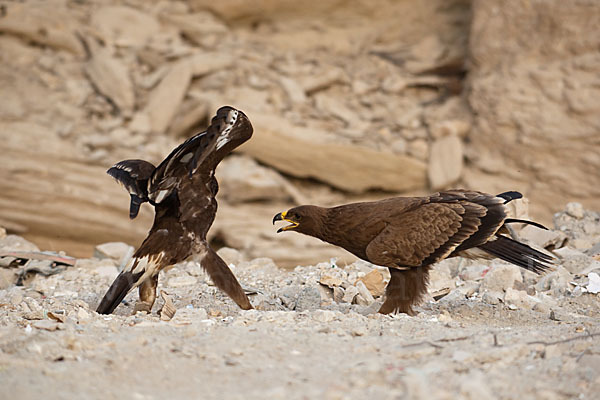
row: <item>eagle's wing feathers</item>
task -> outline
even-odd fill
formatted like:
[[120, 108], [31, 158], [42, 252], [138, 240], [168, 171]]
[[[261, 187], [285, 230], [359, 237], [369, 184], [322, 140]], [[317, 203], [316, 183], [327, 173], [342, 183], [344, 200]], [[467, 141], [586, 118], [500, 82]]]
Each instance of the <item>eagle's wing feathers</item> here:
[[[202, 167], [207, 172], [213, 170], [221, 159], [233, 148], [250, 138], [252, 133], [252, 128], [247, 118], [242, 112], [230, 107], [222, 107], [217, 112], [211, 123], [205, 131], [194, 136], [187, 140], [170, 153], [156, 169], [149, 183], [148, 191], [150, 199], [157, 203], [159, 203], [179, 187], [184, 178], [190, 178]], [[234, 146], [224, 146], [231, 142]]]
[[378, 265], [408, 267], [414, 267], [431, 264], [446, 257], [476, 232], [481, 224], [481, 219], [487, 212], [484, 206], [464, 201], [450, 203], [429, 203], [421, 205], [414, 209], [401, 214], [388, 221], [386, 226], [369, 244], [366, 249], [366, 253], [370, 261]]
[[148, 201], [147, 186], [148, 181], [155, 169], [154, 165], [144, 160], [135, 159], [121, 161], [106, 171], [111, 176], [129, 192], [131, 197], [130, 208], [130, 218], [133, 219], [138, 215], [140, 205], [144, 202]]

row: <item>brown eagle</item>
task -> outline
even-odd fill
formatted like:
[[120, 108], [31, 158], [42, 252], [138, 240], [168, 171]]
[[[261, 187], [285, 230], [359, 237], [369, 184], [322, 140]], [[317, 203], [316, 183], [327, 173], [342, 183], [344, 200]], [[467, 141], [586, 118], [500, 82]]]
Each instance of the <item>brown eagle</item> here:
[[389, 268], [391, 278], [386, 289], [386, 298], [379, 312], [386, 314], [397, 311], [413, 315], [412, 306], [421, 300], [427, 289], [429, 270], [433, 264], [446, 258], [457, 256], [472, 258], [499, 258], [539, 274], [549, 268], [553, 258], [502, 234], [508, 233], [506, 224], [514, 222], [528, 223], [546, 229], [542, 225], [529, 221], [507, 218], [505, 204], [523, 196], [517, 192], [507, 192], [495, 196], [480, 192], [463, 190], [452, 190], [423, 197], [398, 197], [372, 202], [356, 203], [327, 208], [310, 205], [303, 205], [275, 215], [273, 222], [283, 220], [292, 224], [281, 228], [277, 232], [293, 230], [341, 247], [358, 257], [371, 263]]
[[97, 313], [111, 314], [131, 289], [139, 287], [140, 302], [136, 306], [136, 310], [150, 311], [155, 300], [159, 272], [164, 268], [191, 258], [199, 262], [217, 287], [223, 291], [243, 309], [252, 309], [251, 305], [244, 291], [227, 265], [208, 245], [206, 235], [214, 220], [217, 209], [216, 195], [218, 190], [218, 184], [214, 174], [215, 168], [225, 156], [252, 136], [253, 130], [251, 123], [243, 112], [230, 107], [223, 107], [218, 110], [207, 130], [190, 138], [176, 148], [155, 168], [151, 163], [141, 160], [124, 160], [115, 165], [106, 172], [126, 188], [131, 195], [130, 218], [135, 218], [142, 203], [148, 202], [155, 207], [155, 219], [148, 235], [122, 272], [118, 275], [97, 307]]

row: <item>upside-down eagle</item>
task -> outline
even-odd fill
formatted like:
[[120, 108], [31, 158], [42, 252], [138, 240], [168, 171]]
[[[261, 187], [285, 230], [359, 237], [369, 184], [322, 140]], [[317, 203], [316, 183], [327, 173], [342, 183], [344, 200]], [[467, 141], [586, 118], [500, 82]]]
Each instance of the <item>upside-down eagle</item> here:
[[130, 218], [135, 218], [142, 203], [148, 202], [155, 207], [155, 219], [148, 235], [124, 269], [117, 277], [97, 307], [97, 313], [109, 314], [115, 309], [131, 289], [138, 287], [140, 301], [136, 306], [136, 310], [150, 311], [155, 300], [159, 272], [164, 268], [191, 258], [199, 262], [217, 287], [223, 291], [243, 309], [252, 309], [251, 305], [244, 291], [227, 265], [209, 246], [206, 237], [208, 231], [214, 220], [217, 209], [216, 195], [218, 190], [218, 184], [214, 174], [215, 168], [225, 156], [252, 136], [253, 130], [251, 123], [243, 112], [230, 107], [223, 107], [218, 110], [207, 130], [190, 138], [173, 150], [157, 167], [144, 160], [124, 160], [115, 165], [106, 172], [126, 188], [131, 195]]
[[499, 258], [539, 274], [549, 268], [553, 258], [502, 234], [508, 233], [505, 224], [516, 222], [532, 224], [544, 229], [540, 224], [530, 221], [507, 218], [505, 203], [523, 196], [517, 192], [507, 192], [495, 196], [480, 192], [464, 190], [452, 190], [423, 197], [398, 197], [372, 202], [356, 203], [327, 208], [309, 205], [299, 206], [274, 216], [273, 223], [282, 220], [292, 224], [281, 228], [277, 232], [293, 230], [341, 247], [358, 257], [371, 263], [389, 268], [391, 278], [386, 288], [386, 299], [378, 312], [386, 314], [398, 311], [413, 315], [413, 306], [419, 302], [427, 290], [429, 270], [433, 264], [446, 258], [457, 256], [472, 258]]

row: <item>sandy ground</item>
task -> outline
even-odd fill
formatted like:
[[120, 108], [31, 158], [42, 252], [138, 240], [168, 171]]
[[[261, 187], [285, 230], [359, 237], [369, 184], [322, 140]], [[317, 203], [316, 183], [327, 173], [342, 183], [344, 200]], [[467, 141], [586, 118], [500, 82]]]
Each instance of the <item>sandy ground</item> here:
[[[49, 276], [29, 273], [21, 286], [7, 285], [0, 292], [0, 398], [157, 399], [161, 398], [250, 399], [362, 399], [372, 396], [384, 399], [420, 398], [515, 399], [595, 399], [600, 387], [600, 305], [594, 292], [593, 274], [600, 271], [597, 255], [567, 247], [558, 250], [559, 264], [554, 271], [541, 277], [497, 261], [486, 264], [457, 259], [444, 261], [433, 270], [430, 291], [438, 300], [430, 299], [417, 308], [418, 316], [385, 316], [373, 313], [381, 303], [380, 288], [367, 285], [374, 296], [365, 293], [363, 283], [386, 279], [386, 270], [361, 262], [337, 266], [335, 260], [287, 271], [279, 268], [268, 258], [230, 264], [249, 294], [256, 310], [241, 311], [213, 286], [198, 265], [183, 262], [162, 275], [158, 288], [166, 292], [177, 310], [171, 321], [161, 320], [158, 313], [164, 301], [158, 300], [152, 314], [131, 314], [138, 293], [130, 293], [114, 315], [102, 316], [92, 311], [117, 272], [119, 259], [79, 259], [76, 265]], [[35, 250], [35, 246], [21, 238], [9, 235], [0, 241], [0, 249]], [[229, 262], [240, 255], [226, 247], [219, 252]], [[577, 234], [567, 220], [562, 229], [574, 238]], [[589, 212], [579, 226], [598, 216]]]

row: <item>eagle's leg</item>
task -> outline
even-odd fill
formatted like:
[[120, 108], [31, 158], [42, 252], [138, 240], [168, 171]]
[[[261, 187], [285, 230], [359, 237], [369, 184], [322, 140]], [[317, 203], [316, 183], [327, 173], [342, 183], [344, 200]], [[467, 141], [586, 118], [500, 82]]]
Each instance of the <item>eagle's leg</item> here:
[[135, 305], [133, 313], [140, 311], [151, 313], [151, 310], [156, 298], [156, 292], [158, 280], [158, 274], [154, 275], [154, 276], [147, 279], [140, 285], [138, 289], [139, 293], [139, 300]]
[[418, 303], [427, 291], [427, 286], [429, 278], [429, 266], [401, 270], [389, 267], [391, 278], [386, 288], [386, 298], [378, 313], [387, 314], [397, 312], [405, 313], [412, 316], [416, 314], [411, 307]]
[[209, 248], [201, 263], [215, 285], [229, 296], [239, 307], [245, 310], [248, 310], [253, 308], [249, 300], [241, 286], [232, 272], [225, 262], [211, 249]]

